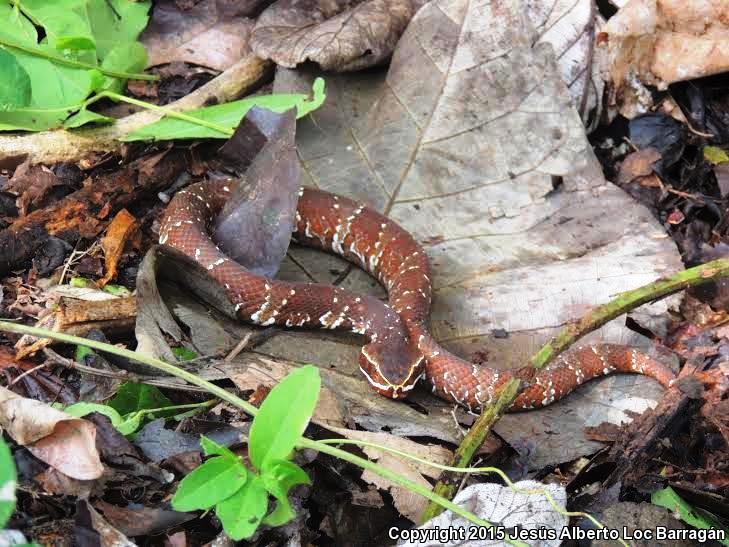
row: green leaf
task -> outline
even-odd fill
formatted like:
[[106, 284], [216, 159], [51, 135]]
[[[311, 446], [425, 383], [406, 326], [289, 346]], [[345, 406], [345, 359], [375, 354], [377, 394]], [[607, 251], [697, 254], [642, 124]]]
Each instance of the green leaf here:
[[70, 286], [80, 288], [95, 288], [95, 283], [87, 278], [79, 277], [75, 276], [70, 279], [69, 284]]
[[[116, 121], [114, 118], [104, 116], [88, 110], [84, 107], [80, 111], [66, 119], [63, 123], [63, 127], [66, 129], [72, 129], [80, 127], [88, 123], [112, 123]], [[104, 289], [106, 290], [106, 285]]]
[[108, 404], [115, 409], [122, 415], [128, 414], [142, 410], [151, 409], [164, 408], [172, 405], [171, 401], [155, 387], [150, 385], [127, 382], [120, 387], [116, 395]]
[[246, 484], [248, 471], [238, 458], [234, 461], [224, 457], [216, 457], [207, 461], [195, 469], [181, 481], [172, 500], [172, 507], [179, 511], [190, 511], [198, 509], [207, 509], [233, 495]]
[[221, 445], [210, 439], [201, 435], [200, 444], [206, 456], [218, 455], [222, 457], [239, 461], [239, 457], [225, 446]]
[[33, 21], [37, 25], [43, 27], [49, 42], [52, 47], [59, 50], [68, 49], [95, 50], [95, 44], [88, 19], [84, 12], [83, 0], [23, 0], [22, 9]]
[[[131, 296], [132, 293], [127, 288], [122, 285], [112, 284], [106, 284], [102, 290], [110, 294], [118, 296], [125, 296], [123, 297]], [[114, 121], [113, 119], [109, 118], [109, 120]]]
[[655, 505], [666, 508], [679, 516], [686, 523], [698, 529], [711, 530], [719, 531], [724, 530], [727, 539], [718, 541], [723, 545], [729, 546], [729, 529], [723, 528], [719, 520], [705, 512], [700, 513], [678, 495], [675, 490], [670, 487], [666, 487], [651, 494], [651, 502]]
[[152, 2], [147, 1], [113, 0], [86, 0], [86, 9], [92, 32], [96, 42], [98, 57], [103, 60], [118, 45], [136, 41], [139, 35], [147, 25], [149, 10]]
[[12, 54], [3, 49], [0, 49], [0, 110], [6, 110], [26, 106], [30, 103], [31, 97], [31, 83], [30, 78], [25, 70], [18, 62]]
[[[233, 131], [239, 124], [241, 120], [253, 106], [263, 107], [278, 113], [284, 112], [292, 108], [297, 108], [297, 118], [303, 117], [323, 104], [326, 97], [324, 90], [324, 80], [318, 77], [313, 84], [313, 98], [303, 94], [279, 94], [255, 96], [224, 104], [192, 110], [185, 114], [226, 127]], [[227, 139], [229, 135], [182, 120], [167, 117], [159, 121], [141, 128], [127, 135], [122, 139], [126, 141], [147, 140], [160, 140], [210, 138]]]
[[262, 473], [265, 488], [277, 499], [277, 506], [269, 515], [264, 518], [264, 523], [271, 526], [280, 526], [291, 520], [295, 515], [288, 500], [288, 494], [291, 488], [300, 484], [311, 484], [311, 480], [303, 469], [292, 462], [283, 460], [277, 460], [270, 463]]
[[[104, 59], [101, 66], [104, 69], [129, 73], [139, 73], [143, 71], [147, 63], [147, 54], [143, 45], [138, 42], [129, 42], [131, 43], [120, 44], [113, 48]], [[116, 92], [121, 92], [124, 86], [124, 81], [118, 78], [106, 77], [102, 88]]]
[[83, 363], [86, 357], [94, 354], [95, 352], [90, 347], [82, 345], [78, 345], [75, 352], [74, 356], [74, 360], [80, 363]]
[[92, 413], [97, 412], [109, 418], [113, 426], [117, 428], [120, 423], [122, 423], [122, 416], [113, 408], [109, 406], [97, 403], [79, 402], [64, 408], [63, 411], [68, 414], [80, 418]]
[[200, 356], [197, 353], [182, 346], [180, 346], [171, 348], [174, 355], [181, 361], [185, 361], [194, 359]]
[[17, 483], [16, 471], [13, 458], [9, 448], [0, 435], [0, 530], [4, 527], [14, 510], [16, 502], [15, 492]]
[[126, 436], [130, 435], [135, 432], [140, 428], [144, 414], [141, 412], [136, 412], [124, 416], [121, 422], [115, 427], [120, 433]]
[[294, 447], [296, 442], [306, 428], [315, 407], [321, 384], [318, 367], [307, 365], [292, 372], [282, 379], [280, 383], [274, 387], [264, 401], [251, 426], [249, 437], [249, 454], [251, 461], [257, 469], [265, 469], [275, 460], [287, 459]]
[[259, 476], [253, 474], [250, 479], [238, 492], [217, 504], [215, 510], [218, 517], [222, 523], [226, 534], [235, 541], [249, 538], [255, 532], [267, 510], [268, 504], [268, 495]]
[[[112, 69], [118, 65], [139, 66], [141, 44], [133, 43], [146, 25], [150, 3], [126, 0], [23, 0], [22, 7], [28, 18], [18, 8], [18, 3], [0, 3], [0, 40], [19, 44], [49, 55], [96, 65], [100, 62]], [[105, 77], [96, 69], [70, 67], [40, 56], [7, 46], [4, 50], [13, 55], [17, 63], [27, 74], [30, 80], [30, 103], [0, 112], [0, 130], [20, 130], [39, 131], [60, 127], [69, 115], [80, 110], [91, 92], [101, 89], [120, 89], [123, 84], [119, 79]], [[65, 128], [73, 128], [89, 122], [105, 122], [110, 120], [84, 109], [65, 123]], [[43, 28], [46, 37], [39, 43], [36, 25]], [[106, 60], [116, 47], [118, 52]], [[6, 74], [0, 70], [0, 80]]]
[[715, 165], [723, 163], [729, 162], [729, 154], [724, 150], [720, 148], [713, 146], [705, 146], [703, 150], [704, 158], [711, 163]]

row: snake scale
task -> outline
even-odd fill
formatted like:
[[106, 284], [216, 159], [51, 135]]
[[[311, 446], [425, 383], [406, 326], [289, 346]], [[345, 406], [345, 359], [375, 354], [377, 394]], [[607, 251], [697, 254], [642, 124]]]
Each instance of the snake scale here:
[[443, 349], [429, 333], [428, 324], [432, 294], [431, 270], [424, 250], [407, 231], [391, 220], [374, 210], [346, 198], [315, 189], [300, 189], [294, 236], [297, 242], [340, 255], [375, 276], [388, 291], [388, 302], [332, 286], [310, 283], [294, 283], [270, 279], [251, 273], [225, 255], [209, 237], [216, 216], [230, 196], [230, 188], [220, 181], [209, 180], [191, 185], [176, 194], [166, 209], [160, 228], [160, 243], [174, 247], [203, 266], [217, 283], [224, 288], [240, 320], [260, 325], [350, 330], [369, 338], [359, 354], [360, 368], [367, 380], [378, 393], [395, 399], [405, 397], [421, 377], [426, 377], [436, 395], [473, 411], [492, 401], [502, 385], [513, 376], [522, 379], [526, 385], [509, 410], [524, 410], [550, 405], [590, 379], [615, 372], [638, 373], [651, 376], [667, 388], [675, 377], [667, 367], [634, 349], [608, 344], [582, 346], [562, 355], [536, 374], [529, 366], [514, 370], [500, 370], [470, 363]]

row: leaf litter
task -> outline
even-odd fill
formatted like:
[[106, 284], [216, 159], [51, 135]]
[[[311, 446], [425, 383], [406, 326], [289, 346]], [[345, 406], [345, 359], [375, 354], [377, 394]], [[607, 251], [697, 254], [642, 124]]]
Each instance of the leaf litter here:
[[[296, 143], [302, 182], [361, 199], [397, 220], [425, 245], [436, 271], [433, 333], [453, 351], [498, 367], [521, 366], [560, 325], [613, 296], [680, 268], [681, 263], [666, 228], [691, 264], [721, 253], [725, 228], [717, 183], [720, 154], [703, 151], [710, 138], [699, 134], [710, 126], [713, 146], [723, 149], [722, 95], [711, 82], [689, 83], [659, 105], [665, 111], [631, 121], [621, 146], [620, 120], [597, 127], [612, 104], [603, 103], [600, 70], [606, 53], [594, 37], [629, 19], [638, 2], [629, 2], [607, 25], [589, 3], [531, 3], [526, 14], [516, 2], [480, 5], [436, 1], [423, 5], [369, 2], [335, 4], [311, 10], [280, 0], [258, 14], [262, 3], [251, 2], [251, 20], [216, 18], [227, 9], [203, 2], [194, 8], [213, 16], [187, 32], [162, 36], [172, 47], [146, 42], [159, 62], [186, 61], [224, 70], [238, 53], [216, 65], [215, 49], [206, 47], [220, 29], [253, 26], [251, 48], [278, 63], [273, 91], [308, 101], [319, 69], [310, 65], [288, 70], [308, 59], [347, 74], [326, 74], [326, 93], [297, 124]], [[626, 519], [614, 486], [629, 492], [619, 499], [648, 501], [650, 493], [667, 484], [702, 507], [728, 484], [722, 458], [728, 448], [722, 410], [726, 392], [721, 282], [713, 296], [691, 291], [695, 324], [665, 313], [678, 299], [653, 303], [629, 314], [612, 322], [587, 338], [642, 345], [659, 355], [672, 349], [683, 361], [700, 362], [708, 369], [682, 384], [691, 396], [672, 390], [651, 413], [662, 392], [644, 378], [615, 377], [594, 382], [545, 410], [503, 417], [494, 428], [502, 440], [481, 455], [520, 476], [527, 474], [566, 484], [573, 506], [600, 513], [617, 507], [616, 527]], [[320, 366], [323, 385], [310, 433], [373, 441], [445, 464], [471, 418], [418, 390], [407, 403], [384, 400], [369, 390], [354, 366], [361, 339], [327, 333], [254, 329], [230, 320], [231, 308], [198, 267], [164, 248], [153, 248], [140, 266], [136, 335], [138, 351], [173, 361], [184, 355], [186, 367], [260, 401], [278, 381], [307, 361]], [[139, 251], [151, 245], [161, 204], [144, 202], [154, 193], [210, 173], [263, 183], [261, 201], [280, 198], [279, 182], [297, 187], [290, 130], [231, 168], [231, 157], [195, 141], [185, 155], [167, 150], [123, 173], [126, 188], [102, 201], [83, 190], [119, 180], [112, 164], [79, 162], [86, 179], [81, 193], [52, 206], [43, 202], [56, 186], [50, 179], [31, 188], [16, 187], [23, 221], [10, 218], [9, 235], [21, 226], [32, 227], [26, 246], [5, 258], [6, 270], [24, 268], [31, 256], [55, 241], [59, 256], [99, 236], [113, 218], [121, 225], [107, 232], [107, 263], [99, 270], [61, 262], [26, 278], [41, 303], [61, 268], [91, 275], [100, 286], [137, 271]], [[198, 435], [211, 436], [244, 456], [249, 423], [225, 405], [215, 412], [183, 414], [146, 424], [131, 444], [104, 418], [93, 414], [96, 432], [106, 432], [100, 448], [105, 469], [148, 490], [140, 506], [109, 503], [96, 496], [115, 483], [106, 478], [91, 485], [71, 481], [49, 467], [36, 479], [44, 490], [92, 499], [78, 508], [75, 525], [124, 543], [125, 537], [160, 533], [182, 525], [189, 518], [158, 502], [170, 490], [168, 472], [144, 462], [147, 458], [183, 476], [202, 463]], [[386, 531], [398, 514], [416, 523], [425, 503], [419, 497], [368, 472], [358, 475], [321, 455], [304, 463], [315, 475], [313, 491], [294, 493], [293, 506], [310, 518], [293, 521], [287, 537], [363, 537], [384, 544]], [[286, 279], [316, 280], [383, 297], [383, 291], [367, 275], [334, 258], [291, 247], [278, 275]], [[77, 397], [79, 372], [54, 368], [66, 357], [54, 357], [34, 372], [34, 362], [12, 362], [3, 370], [30, 394], [46, 397], [61, 386], [68, 397]], [[230, 234], [249, 223], [253, 265], [275, 270], [287, 243], [283, 227], [294, 212], [291, 198], [273, 206], [283, 219], [275, 236], [255, 239], [257, 216], [230, 220]], [[501, 523], [521, 512], [493, 500], [517, 493], [472, 477], [458, 501]], [[427, 488], [440, 473], [393, 454], [365, 448], [366, 456]], [[110, 48], [90, 31], [67, 37], [50, 28], [49, 41]], [[156, 381], [155, 371], [117, 361], [106, 363], [107, 372]], [[27, 157], [30, 169], [58, 174], [52, 149]], [[203, 524], [185, 524], [182, 538], [215, 537], [216, 521], [206, 516]], [[23, 318], [35, 303], [20, 304], [18, 281], [3, 285], [15, 317]], [[200, 400], [170, 380], [162, 406]], [[579, 118], [591, 129], [599, 127], [591, 139], [604, 167], [637, 201], [605, 180]], [[375, 530], [363, 533], [356, 503], [370, 504]], [[529, 504], [527, 520], [540, 514], [561, 529], [564, 516]], [[595, 438], [616, 443], [585, 467], [570, 463], [605, 446]], [[242, 508], [231, 501], [220, 514], [234, 535], [243, 533], [230, 518]], [[88, 222], [67, 225], [70, 203], [80, 203]], [[17, 106], [27, 100], [22, 76], [16, 76], [15, 95], [5, 100]], [[664, 462], [662, 483], [648, 480], [658, 456]], [[256, 543], [283, 533], [284, 528], [257, 532]], [[340, 28], [339, 42], [325, 40], [329, 28]], [[288, 150], [285, 162], [275, 162], [275, 146]], [[244, 122], [237, 137], [256, 135]], [[128, 325], [113, 334], [131, 341]], [[601, 461], [618, 465], [611, 473], [602, 472]], [[99, 389], [112, 395], [128, 383]], [[322, 503], [344, 495], [352, 503]], [[271, 241], [277, 251], [255, 253]], [[109, 458], [115, 448], [131, 460]], [[658, 3], [657, 13], [667, 14], [669, 2]], [[726, 507], [719, 493], [709, 506]], [[364, 22], [379, 32], [363, 36]], [[292, 35], [277, 34], [285, 20]], [[714, 310], [697, 299], [711, 297]], [[14, 158], [16, 147], [0, 150]], [[661, 433], [674, 443], [658, 443]]]

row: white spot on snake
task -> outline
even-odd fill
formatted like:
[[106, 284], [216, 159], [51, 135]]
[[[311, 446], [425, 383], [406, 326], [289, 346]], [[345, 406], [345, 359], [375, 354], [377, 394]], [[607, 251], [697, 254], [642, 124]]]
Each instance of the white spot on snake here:
[[[263, 326], [267, 326], [275, 323], [275, 319], [273, 316], [264, 322], [260, 324]], [[275, 316], [275, 311], [274, 314]]]
[[194, 254], [195, 261], [196, 260], [198, 260], [201, 253], [200, 249], [198, 248], [196, 248]]
[[207, 266], [207, 270], [212, 270], [216, 267], [224, 263], [226, 260], [225, 258], [221, 258], [212, 263]]
[[325, 326], [328, 326], [328, 321], [331, 315], [333, 318], [334, 314], [330, 311], [327, 311], [326, 313], [319, 318], [320, 323]]
[[223, 190], [226, 192], [230, 192], [230, 190], [228, 186], [223, 186]]

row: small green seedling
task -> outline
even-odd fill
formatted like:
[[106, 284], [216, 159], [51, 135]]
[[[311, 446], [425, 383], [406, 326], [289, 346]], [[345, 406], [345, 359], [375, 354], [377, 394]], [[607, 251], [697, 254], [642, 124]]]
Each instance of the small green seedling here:
[[181, 410], [186, 410], [185, 415], [189, 415], [190, 410], [199, 411], [212, 405], [215, 400], [198, 403], [179, 405], [175, 405], [155, 387], [144, 384], [127, 382], [121, 386], [116, 395], [107, 405], [97, 403], [81, 402], [63, 408], [64, 412], [73, 416], [82, 417], [94, 412], [102, 414], [108, 418], [116, 429], [124, 435], [132, 435], [150, 418], [178, 416]]
[[[250, 430], [248, 452], [253, 469], [248, 469], [240, 458], [229, 450], [205, 437], [201, 437], [201, 445], [206, 456], [213, 456], [182, 480], [172, 501], [173, 508], [180, 511], [205, 510], [214, 507], [226, 533], [235, 541], [252, 537], [260, 524], [279, 526], [291, 520], [295, 514], [288, 500], [289, 491], [296, 485], [312, 483], [302, 468], [290, 461], [295, 446], [310, 420], [317, 402], [321, 382], [318, 369], [309, 365], [293, 371], [271, 390], [254, 419]], [[273, 496], [278, 504], [268, 514], [269, 496]]]

